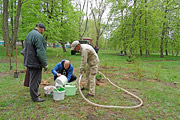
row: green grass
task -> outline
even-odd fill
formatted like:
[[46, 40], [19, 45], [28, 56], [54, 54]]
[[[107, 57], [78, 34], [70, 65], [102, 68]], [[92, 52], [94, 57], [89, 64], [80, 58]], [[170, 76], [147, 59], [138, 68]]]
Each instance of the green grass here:
[[[73, 96], [66, 96], [63, 101], [56, 102], [50, 97], [45, 97], [43, 94], [43, 88], [40, 88], [41, 97], [46, 99], [46, 101], [42, 103], [35, 103], [30, 100], [29, 88], [23, 86], [25, 73], [20, 73], [18, 78], [14, 78], [14, 72], [16, 69], [16, 63], [15, 50], [12, 60], [13, 69], [10, 72], [10, 67], [9, 58], [5, 57], [5, 50], [3, 46], [0, 46], [0, 116], [0, 120], [5, 120], [9, 119], [14, 120], [22, 120], [26, 119], [37, 120], [51, 120], [55, 119], [64, 120], [95, 119], [112, 120], [116, 119], [121, 120], [170, 120], [176, 120], [180, 119], [180, 90], [179, 92], [180, 84], [180, 64], [179, 66], [180, 56], [165, 56], [164, 58], [160, 58], [158, 54], [152, 54], [147, 58], [136, 55], [136, 59], [134, 63], [129, 64], [126, 60], [127, 56], [118, 56], [117, 51], [105, 50], [100, 50], [98, 55], [100, 59], [99, 67], [99, 71], [103, 72], [112, 82], [140, 97], [144, 103], [142, 107], [135, 109], [111, 109], [95, 107], [84, 101], [80, 94]], [[102, 86], [96, 86], [96, 94], [95, 98], [87, 98], [92, 101], [99, 104], [125, 106], [135, 105], [139, 103], [136, 99], [123, 92], [122, 90], [116, 88], [106, 81], [104, 80], [105, 84]], [[65, 53], [59, 48], [54, 49], [47, 47], [47, 57], [49, 68], [47, 72], [43, 72], [42, 81], [46, 80], [50, 82], [51, 85], [54, 85], [51, 69], [59, 62], [63, 59], [69, 59], [74, 67], [74, 74], [78, 76], [81, 59], [80, 55], [70, 55], [70, 48]], [[18, 46], [18, 71], [25, 70], [23, 63], [23, 57], [19, 52], [23, 49]], [[88, 91], [86, 90], [82, 92], [86, 95]]]

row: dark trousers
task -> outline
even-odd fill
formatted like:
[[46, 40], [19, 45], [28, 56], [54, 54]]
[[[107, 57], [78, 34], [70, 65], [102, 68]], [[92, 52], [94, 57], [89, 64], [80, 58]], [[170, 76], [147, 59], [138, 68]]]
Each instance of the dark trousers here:
[[[68, 83], [73, 81], [77, 79], [78, 78], [74, 75], [72, 75], [70, 81], [68, 81]], [[54, 80], [56, 80], [57, 76], [54, 76]]]
[[38, 99], [38, 89], [41, 82], [42, 76], [42, 68], [28, 68], [29, 70], [30, 76], [30, 80], [29, 84], [30, 90], [31, 99], [34, 100]]
[[70, 81], [67, 82], [71, 82], [77, 79], [78, 78], [74, 75], [72, 75]]

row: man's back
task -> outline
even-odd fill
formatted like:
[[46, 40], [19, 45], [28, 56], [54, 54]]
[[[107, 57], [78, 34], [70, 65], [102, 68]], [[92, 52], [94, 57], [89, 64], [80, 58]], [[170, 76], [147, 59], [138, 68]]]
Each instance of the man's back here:
[[86, 62], [91, 65], [97, 64], [99, 61], [98, 55], [97, 54], [93, 47], [87, 44], [81, 44], [80, 53], [82, 57], [82, 61], [85, 62]]
[[46, 64], [47, 66], [46, 55], [46, 51], [45, 42], [43, 36], [36, 30], [32, 30], [27, 36], [26, 38], [25, 47], [24, 64], [27, 67], [40, 68], [45, 66]]

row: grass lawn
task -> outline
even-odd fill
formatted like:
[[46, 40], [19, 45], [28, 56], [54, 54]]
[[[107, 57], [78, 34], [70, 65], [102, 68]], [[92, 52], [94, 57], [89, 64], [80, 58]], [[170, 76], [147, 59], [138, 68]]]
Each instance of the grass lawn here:
[[[117, 51], [100, 50], [98, 54], [100, 59], [99, 70], [100, 71], [115, 84], [133, 93], [142, 99], [144, 103], [140, 108], [134, 109], [112, 109], [96, 107], [89, 104], [82, 98], [78, 91], [76, 96], [65, 96], [64, 100], [57, 102], [54, 101], [52, 97], [45, 97], [44, 95], [43, 84], [40, 87], [41, 98], [45, 98], [47, 101], [40, 103], [36, 103], [32, 102], [30, 97], [29, 88], [23, 86], [25, 75], [25, 68], [23, 64], [23, 57], [19, 52], [23, 49], [18, 46], [18, 62], [17, 66], [19, 74], [18, 78], [14, 78], [14, 73], [16, 69], [16, 62], [15, 51], [12, 60], [13, 69], [10, 71], [10, 62], [9, 58], [5, 57], [5, 50], [3, 46], [0, 46], [0, 120], [8, 120], [6, 119], [15, 120], [51, 120], [55, 119], [64, 120], [84, 120], [134, 120], [180, 120], [180, 73], [180, 56], [166, 56], [160, 59], [159, 55], [151, 55], [147, 58], [136, 55], [134, 63], [128, 63], [126, 60], [127, 56], [119, 56]], [[95, 103], [105, 105], [128, 106], [139, 104], [139, 101], [113, 86], [104, 79], [104, 84], [96, 86], [96, 96], [88, 99]], [[42, 81], [48, 81], [50, 85], [54, 85], [53, 76], [51, 69], [59, 62], [63, 59], [69, 59], [74, 67], [74, 74], [78, 77], [81, 58], [79, 54], [74, 55], [70, 55], [70, 48], [65, 53], [59, 48], [54, 49], [47, 47], [47, 56], [49, 67], [48, 72], [43, 72]], [[86, 95], [88, 91], [86, 90], [82, 92]]]

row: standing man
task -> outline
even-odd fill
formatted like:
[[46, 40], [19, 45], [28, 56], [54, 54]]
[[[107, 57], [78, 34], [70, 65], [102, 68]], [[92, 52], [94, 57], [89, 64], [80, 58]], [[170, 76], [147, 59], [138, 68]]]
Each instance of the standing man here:
[[95, 78], [98, 70], [98, 66], [99, 60], [98, 56], [96, 52], [92, 46], [87, 44], [80, 44], [79, 41], [75, 41], [72, 43], [71, 50], [73, 50], [80, 51], [81, 57], [81, 58], [80, 75], [83, 74], [86, 64], [86, 63], [88, 64], [86, 72], [86, 83], [84, 87], [85, 88], [89, 89], [89, 93], [86, 95], [89, 96], [94, 97], [95, 95], [95, 87], [96, 83]]
[[35, 102], [42, 102], [46, 100], [44, 99], [39, 98], [40, 94], [38, 94], [38, 89], [41, 82], [42, 76], [42, 69], [43, 67], [46, 71], [48, 68], [48, 67], [46, 55], [46, 45], [45, 40], [42, 34], [45, 30], [45, 27], [43, 23], [38, 23], [37, 25], [36, 23], [36, 28], [27, 34], [29, 35], [26, 36], [25, 45], [24, 62], [24, 66], [25, 66], [29, 69], [30, 79], [29, 83], [31, 99]]
[[65, 75], [67, 77], [68, 81], [68, 83], [73, 81], [76, 80], [77, 77], [74, 75], [73, 74], [73, 67], [69, 60], [66, 60], [64, 59], [56, 65], [52, 70], [52, 72], [54, 75], [54, 80], [56, 80], [56, 78], [62, 75]]

